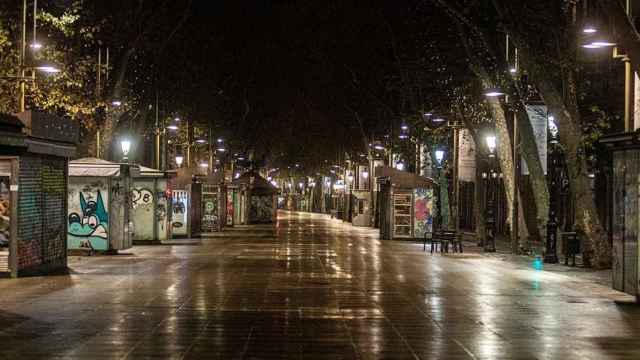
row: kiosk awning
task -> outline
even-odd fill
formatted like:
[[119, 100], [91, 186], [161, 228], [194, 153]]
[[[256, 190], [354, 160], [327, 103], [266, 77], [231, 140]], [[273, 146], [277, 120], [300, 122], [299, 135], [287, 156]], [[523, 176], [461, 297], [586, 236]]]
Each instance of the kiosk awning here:
[[413, 173], [398, 170], [387, 166], [375, 167], [375, 177], [382, 178], [389, 178], [393, 186], [401, 188], [416, 188], [433, 187], [437, 186], [434, 180], [429, 178], [423, 177]]

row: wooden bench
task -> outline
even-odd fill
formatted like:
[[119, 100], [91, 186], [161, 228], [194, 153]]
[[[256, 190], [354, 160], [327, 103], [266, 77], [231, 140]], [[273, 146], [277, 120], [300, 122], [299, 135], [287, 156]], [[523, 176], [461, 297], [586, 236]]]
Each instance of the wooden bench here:
[[461, 239], [459, 235], [454, 231], [447, 230], [443, 230], [432, 233], [426, 233], [424, 238], [423, 251], [426, 251], [427, 242], [430, 242], [431, 246], [430, 252], [432, 253], [437, 250], [438, 244], [440, 245], [440, 252], [448, 252], [450, 243], [452, 246], [452, 251], [463, 253], [463, 247]]

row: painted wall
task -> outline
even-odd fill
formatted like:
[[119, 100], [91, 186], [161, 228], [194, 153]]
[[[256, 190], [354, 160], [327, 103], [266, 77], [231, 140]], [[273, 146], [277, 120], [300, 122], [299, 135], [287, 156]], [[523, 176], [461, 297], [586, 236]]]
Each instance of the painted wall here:
[[155, 221], [154, 217], [155, 199], [155, 181], [151, 179], [146, 180], [136, 179], [131, 190], [131, 206], [132, 234], [134, 240], [147, 241], [154, 241], [154, 229]]
[[109, 195], [110, 191], [107, 178], [101, 178], [70, 177], [68, 191], [68, 235], [67, 237], [68, 249], [84, 249], [105, 250], [109, 249], [110, 219], [109, 208]]

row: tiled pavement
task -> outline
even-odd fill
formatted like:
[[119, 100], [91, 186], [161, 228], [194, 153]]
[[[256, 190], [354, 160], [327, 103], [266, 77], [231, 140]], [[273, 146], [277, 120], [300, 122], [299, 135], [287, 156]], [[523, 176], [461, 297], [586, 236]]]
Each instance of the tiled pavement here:
[[596, 359], [615, 358], [640, 359], [640, 307], [616, 303], [633, 299], [589, 281], [555, 272], [537, 271], [517, 263], [471, 253], [456, 256], [422, 253], [416, 244], [378, 240], [375, 230], [355, 228], [324, 216], [282, 212], [277, 228], [259, 227], [246, 237], [214, 238], [168, 245], [136, 247], [123, 255], [72, 258], [72, 275], [41, 278], [0, 279], [0, 359], [62, 358], [67, 359], [173, 358], [204, 359], [445, 359]]

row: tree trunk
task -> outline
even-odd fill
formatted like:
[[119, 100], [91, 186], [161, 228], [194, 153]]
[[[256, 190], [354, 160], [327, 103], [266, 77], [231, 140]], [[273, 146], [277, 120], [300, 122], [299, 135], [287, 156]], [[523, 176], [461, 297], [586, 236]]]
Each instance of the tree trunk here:
[[527, 165], [529, 172], [529, 176], [536, 209], [536, 213], [537, 237], [542, 240], [545, 239], [547, 222], [549, 209], [549, 203], [550, 195], [543, 167], [539, 155], [534, 133], [525, 108], [517, 110], [517, 121], [520, 143], [520, 152]]

